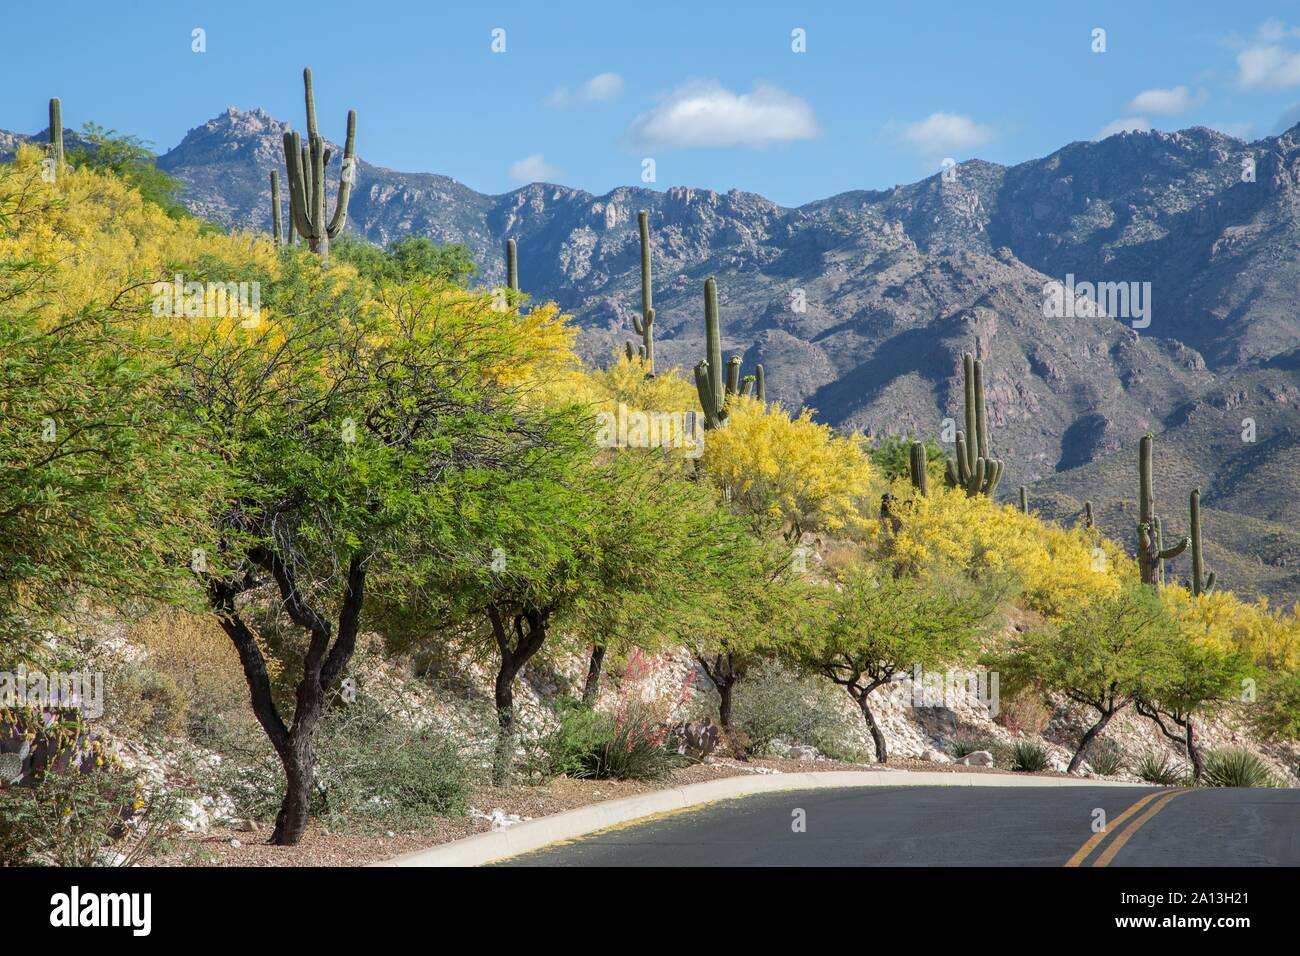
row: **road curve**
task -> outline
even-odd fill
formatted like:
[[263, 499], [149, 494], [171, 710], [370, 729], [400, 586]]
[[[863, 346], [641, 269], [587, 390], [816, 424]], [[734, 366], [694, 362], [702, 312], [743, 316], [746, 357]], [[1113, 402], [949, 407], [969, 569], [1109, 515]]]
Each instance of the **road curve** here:
[[875, 787], [771, 793], [731, 800], [616, 828], [504, 861], [499, 865], [524, 866], [1291, 866], [1300, 865], [1300, 789], [1051, 788], [1001, 788]]

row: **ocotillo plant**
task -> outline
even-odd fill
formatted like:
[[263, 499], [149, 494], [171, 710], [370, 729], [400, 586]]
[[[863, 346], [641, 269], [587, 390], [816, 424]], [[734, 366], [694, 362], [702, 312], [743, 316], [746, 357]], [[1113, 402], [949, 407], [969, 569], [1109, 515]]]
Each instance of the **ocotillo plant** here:
[[1190, 523], [1192, 558], [1192, 590], [1194, 595], [1208, 593], [1214, 588], [1216, 577], [1214, 571], [1204, 576], [1200, 511], [1200, 489], [1194, 489], [1190, 494]]
[[727, 397], [736, 394], [755, 397], [762, 401], [766, 400], [763, 367], [757, 364], [755, 375], [741, 378], [740, 373], [742, 361], [739, 356], [733, 356], [724, 373], [722, 368], [721, 347], [721, 336], [718, 312], [716, 281], [712, 276], [705, 281], [705, 308], [706, 358], [695, 366], [695, 379], [701, 406], [704, 412], [706, 430], [723, 426], [728, 418]]
[[284, 148], [288, 180], [291, 219], [293, 226], [306, 240], [311, 250], [319, 254], [327, 263], [329, 242], [337, 237], [345, 227], [351, 190], [356, 181], [357, 165], [355, 154], [356, 112], [350, 109], [347, 118], [347, 128], [339, 187], [333, 217], [326, 221], [326, 183], [325, 174], [331, 155], [317, 129], [311, 69], [303, 72], [308, 131], [308, 145], [303, 146], [299, 132], [284, 133]]
[[517, 259], [517, 245], [515, 239], [509, 239], [506, 245], [506, 260], [507, 288], [513, 293], [517, 294], [519, 290]]
[[282, 210], [278, 170], [271, 170], [270, 174], [273, 238], [275, 244], [278, 248], [282, 242]]
[[968, 495], [985, 494], [991, 498], [1003, 473], [1003, 462], [989, 455], [989, 434], [983, 384], [982, 363], [968, 352], [963, 359], [966, 430], [956, 432], [956, 460], [949, 460], [945, 479], [949, 487], [962, 487]]
[[922, 496], [928, 496], [928, 481], [927, 458], [925, 444], [920, 441], [912, 441], [909, 450], [909, 472], [912, 485]]
[[49, 100], [49, 135], [51, 159], [54, 163], [56, 173], [61, 173], [64, 166], [64, 151], [63, 130], [60, 99], [56, 97]]
[[1141, 439], [1139, 451], [1139, 471], [1140, 487], [1139, 520], [1137, 527], [1137, 555], [1141, 580], [1145, 584], [1158, 588], [1163, 583], [1164, 562], [1181, 554], [1189, 544], [1189, 539], [1184, 537], [1175, 545], [1167, 549], [1163, 547], [1163, 539], [1159, 518], [1155, 511], [1153, 473], [1153, 435], [1147, 434]]
[[633, 325], [636, 332], [642, 336], [643, 343], [637, 350], [629, 341], [628, 346], [629, 359], [638, 354], [645, 365], [647, 377], [653, 377], [655, 360], [653, 330], [655, 312], [652, 302], [652, 285], [651, 252], [647, 210], [640, 210], [638, 217], [640, 240], [640, 254], [642, 293], [642, 310], [640, 314], [633, 314]]

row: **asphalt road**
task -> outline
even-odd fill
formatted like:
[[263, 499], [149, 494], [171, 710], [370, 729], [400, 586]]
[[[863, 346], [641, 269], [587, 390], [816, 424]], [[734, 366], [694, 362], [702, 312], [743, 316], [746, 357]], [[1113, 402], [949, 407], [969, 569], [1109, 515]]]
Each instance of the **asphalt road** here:
[[[899, 787], [796, 791], [747, 797], [627, 825], [505, 861], [502, 865], [541, 866], [1300, 866], [1300, 790], [1052, 787], [1035, 788], [953, 787]], [[1105, 814], [1105, 829], [1093, 832], [1099, 811]]]

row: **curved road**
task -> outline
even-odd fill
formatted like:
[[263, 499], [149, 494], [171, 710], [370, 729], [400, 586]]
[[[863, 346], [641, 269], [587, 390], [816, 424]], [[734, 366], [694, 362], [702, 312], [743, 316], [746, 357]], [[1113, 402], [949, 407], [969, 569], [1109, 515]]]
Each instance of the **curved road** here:
[[[512, 866], [795, 866], [1300, 866], [1300, 790], [1052, 787], [891, 787], [773, 793], [731, 800], [620, 827], [502, 862]], [[1104, 812], [1105, 829], [1093, 830]]]

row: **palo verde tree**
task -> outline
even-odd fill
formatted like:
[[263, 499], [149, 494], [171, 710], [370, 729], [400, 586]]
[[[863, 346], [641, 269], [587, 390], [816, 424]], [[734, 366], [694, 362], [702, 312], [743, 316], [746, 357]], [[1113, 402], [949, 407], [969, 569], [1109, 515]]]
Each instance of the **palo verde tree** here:
[[1031, 631], [1017, 637], [997, 662], [1003, 675], [1002, 688], [1013, 694], [1018, 687], [1035, 686], [1043, 692], [1057, 692], [1074, 702], [1095, 712], [1095, 718], [1081, 739], [1067, 769], [1071, 774], [1081, 766], [1090, 746], [1116, 714], [1158, 688], [1173, 687], [1174, 647], [1182, 640], [1177, 625], [1156, 594], [1138, 584], [1130, 582], [1120, 589], [1071, 610], [1059, 625]]
[[[383, 290], [376, 300], [368, 284], [302, 256], [284, 259], [284, 272], [264, 299], [264, 320], [257, 329], [216, 325], [187, 351], [182, 362], [187, 380], [176, 396], [221, 452], [235, 487], [216, 511], [222, 536], [204, 574], [210, 605], [238, 652], [256, 716], [285, 768], [286, 792], [270, 842], [289, 845], [299, 841], [309, 815], [317, 728], [329, 694], [348, 668], [370, 599], [392, 602], [461, 548], [462, 512], [476, 508], [485, 482], [528, 464], [529, 456], [552, 440], [548, 423], [528, 413], [501, 374], [529, 361], [531, 345], [515, 314], [493, 311], [490, 298], [422, 282]], [[281, 712], [249, 612], [269, 607], [302, 635], [305, 645], [291, 712]]]
[[897, 574], [885, 567], [856, 564], [844, 571], [836, 590], [825, 597], [826, 607], [819, 624], [811, 629], [799, 652], [805, 664], [844, 688], [859, 708], [872, 738], [878, 763], [888, 760], [887, 742], [871, 707], [872, 693], [919, 665], [924, 670], [952, 666], [974, 657], [982, 631], [997, 609], [996, 592], [952, 578]]

